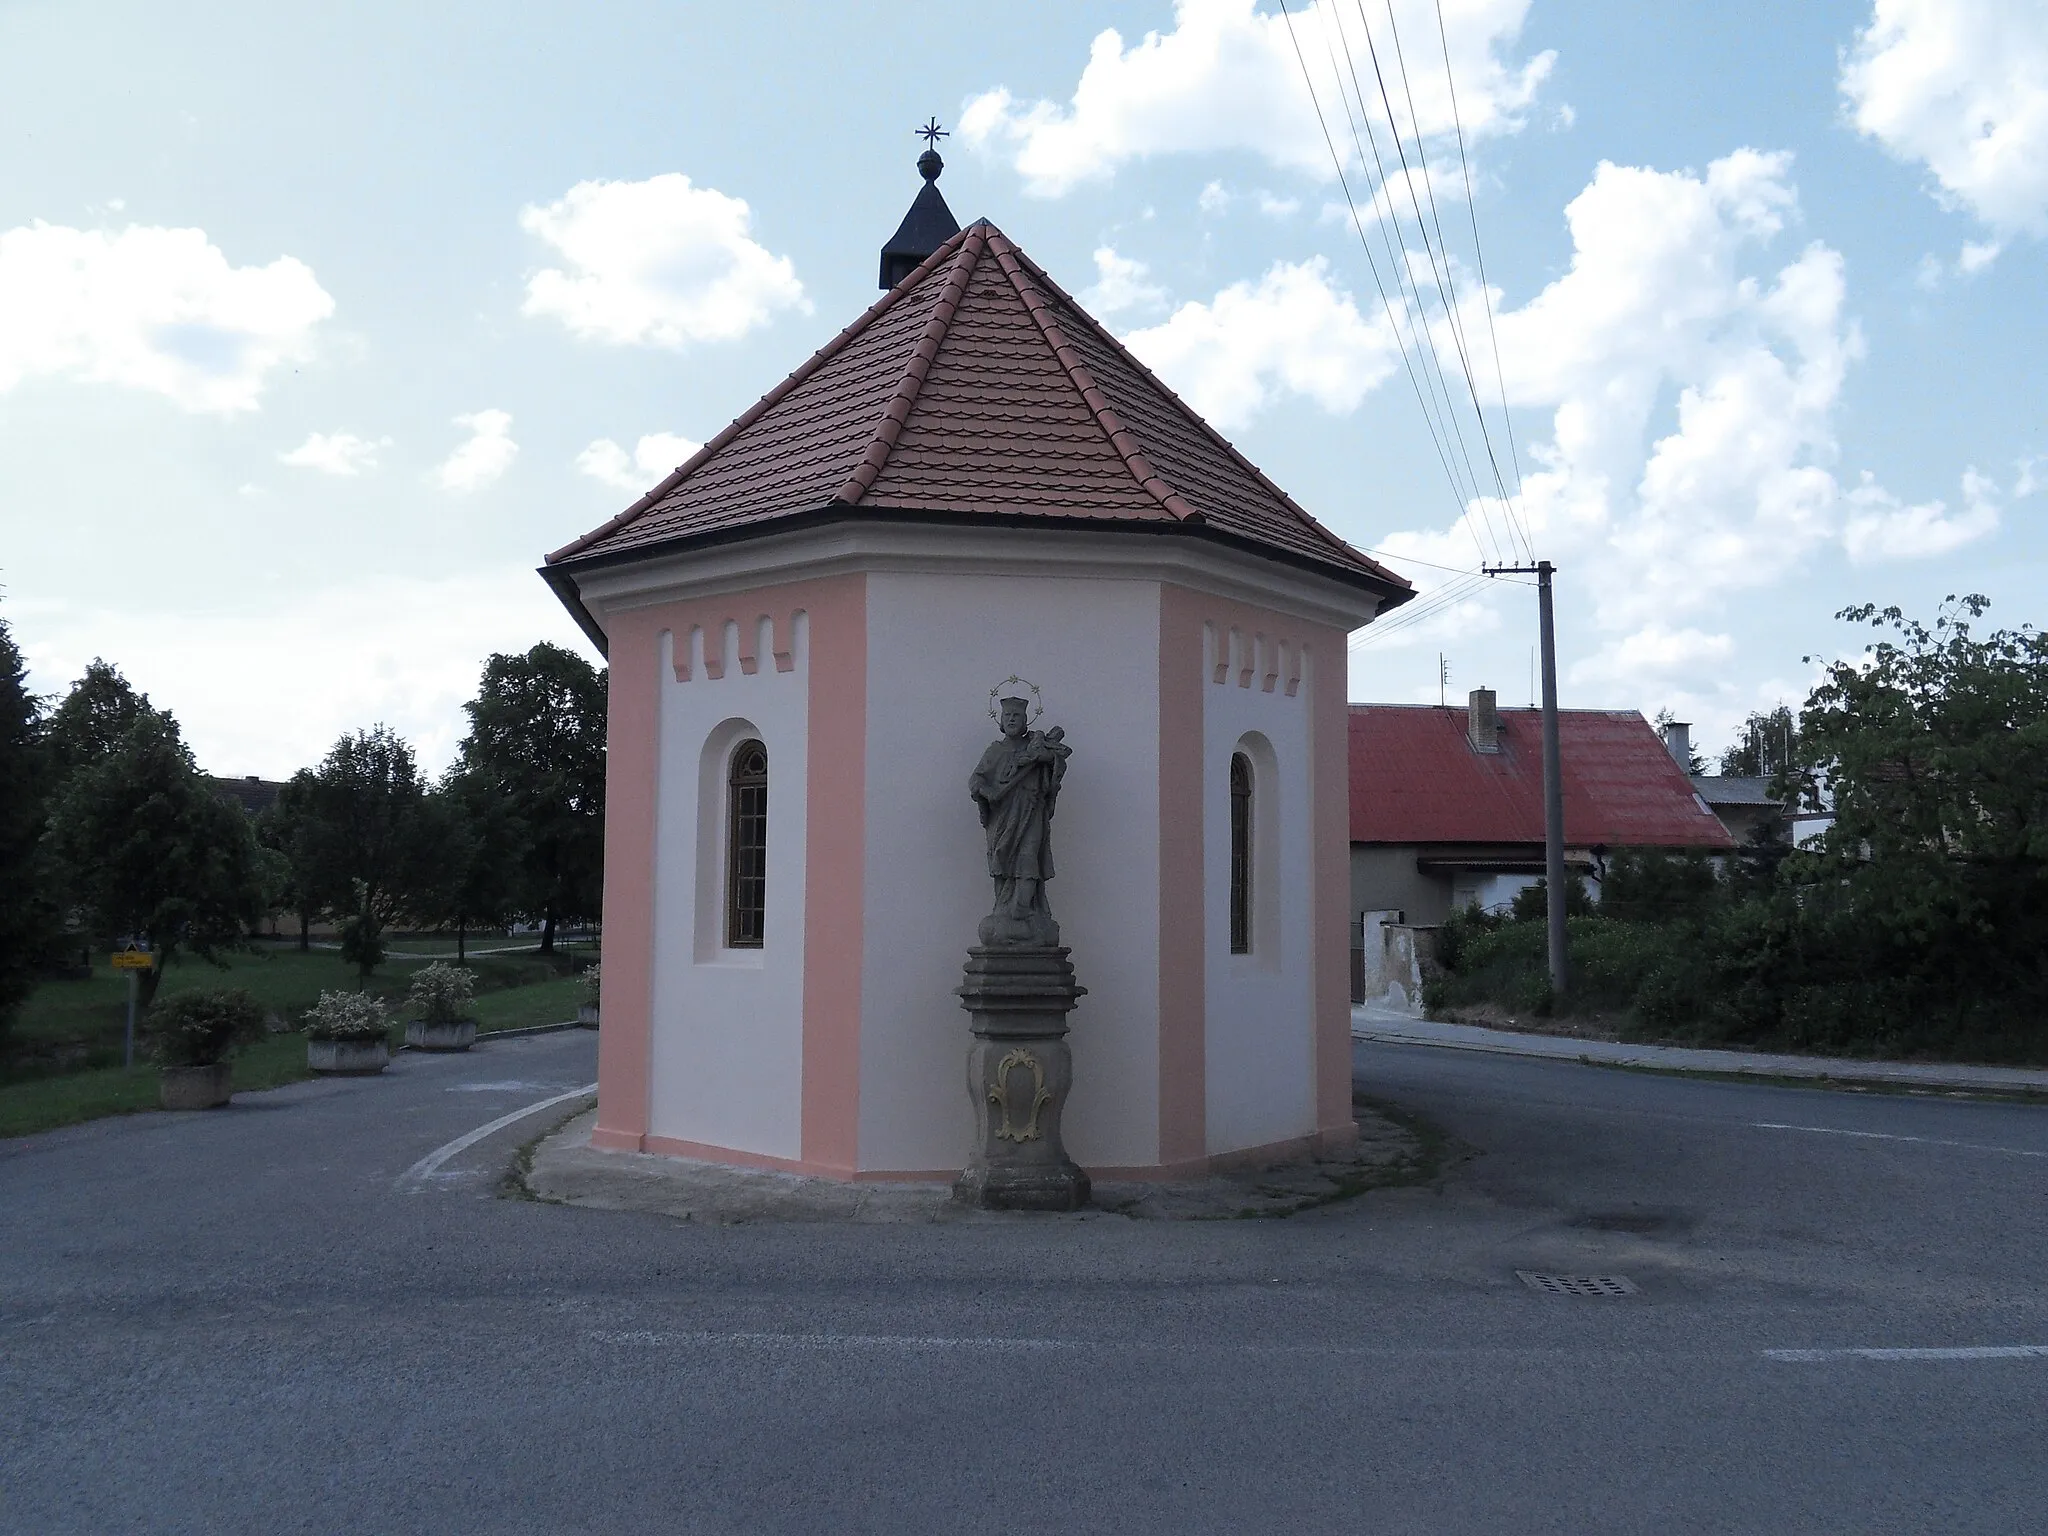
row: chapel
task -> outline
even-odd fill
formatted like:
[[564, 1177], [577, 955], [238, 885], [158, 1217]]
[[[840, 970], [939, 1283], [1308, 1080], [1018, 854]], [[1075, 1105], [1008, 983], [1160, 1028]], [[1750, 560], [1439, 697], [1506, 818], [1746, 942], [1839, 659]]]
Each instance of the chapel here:
[[1175, 1177], [1351, 1138], [1346, 635], [1412, 594], [1408, 582], [1326, 530], [1205, 423], [991, 222], [958, 227], [937, 188], [940, 156], [926, 152], [917, 202], [881, 254], [881, 299], [630, 507], [549, 556], [541, 574], [610, 662], [599, 1113], [591, 1144], [862, 1180], [952, 1178], [976, 1123], [963, 1068], [962, 964], [992, 897], [969, 781], [1009, 698], [1070, 745], [1054, 823], [1058, 871], [1045, 890], [1086, 994], [1073, 1011], [1065, 1147], [1095, 1177]]

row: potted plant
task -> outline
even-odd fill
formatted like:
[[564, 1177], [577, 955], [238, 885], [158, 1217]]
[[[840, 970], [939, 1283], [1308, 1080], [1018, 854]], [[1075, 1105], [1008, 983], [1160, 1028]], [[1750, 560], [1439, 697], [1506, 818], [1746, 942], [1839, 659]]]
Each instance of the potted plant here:
[[584, 970], [581, 978], [586, 995], [578, 1009], [578, 1023], [585, 1028], [597, 1028], [599, 1023], [600, 963], [593, 963]]
[[161, 1066], [160, 1089], [162, 1106], [170, 1110], [203, 1110], [227, 1105], [232, 1095], [232, 1053], [264, 1036], [262, 1009], [246, 991], [237, 989], [182, 993], [157, 1001], [149, 1011], [147, 1025], [150, 1052]]
[[475, 1020], [467, 1016], [474, 990], [474, 976], [468, 970], [437, 961], [415, 974], [410, 986], [409, 1003], [420, 1015], [406, 1026], [406, 1044], [413, 1048], [432, 1051], [463, 1051], [473, 1046], [478, 1028]]
[[371, 1075], [383, 1071], [390, 1061], [388, 1039], [389, 1015], [383, 1000], [363, 992], [323, 991], [316, 1005], [304, 1015], [309, 1069], [320, 1075]]

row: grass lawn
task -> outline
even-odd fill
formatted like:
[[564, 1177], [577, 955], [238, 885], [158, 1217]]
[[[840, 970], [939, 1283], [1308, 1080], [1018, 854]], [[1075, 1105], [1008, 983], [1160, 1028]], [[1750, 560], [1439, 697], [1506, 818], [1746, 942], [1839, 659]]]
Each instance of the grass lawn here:
[[[154, 1064], [140, 1059], [134, 1071], [126, 1072], [118, 1065], [0, 1085], [0, 1138], [20, 1136], [104, 1116], [159, 1108], [159, 1072]], [[233, 1083], [237, 1091], [267, 1089], [307, 1077], [305, 1042], [299, 1033], [274, 1036], [235, 1057]]]
[[576, 1019], [578, 1007], [588, 999], [581, 978], [567, 977], [477, 995], [470, 1014], [478, 1020], [480, 1034], [531, 1026], [565, 1023]]
[[[16, 1019], [0, 1069], [0, 1137], [16, 1136], [88, 1119], [158, 1107], [158, 1073], [138, 1044], [136, 1069], [122, 1070], [126, 980], [102, 965], [89, 980], [47, 982], [35, 990]], [[158, 998], [196, 990], [242, 987], [286, 1025], [295, 1025], [323, 990], [355, 990], [357, 975], [332, 951], [299, 952], [293, 941], [228, 956], [225, 970], [194, 959], [172, 962], [158, 989]], [[531, 954], [474, 957], [469, 967], [478, 982], [473, 1012], [482, 1033], [573, 1020], [584, 995], [580, 978], [561, 975], [556, 965]], [[234, 1081], [237, 1091], [271, 1087], [306, 1078], [304, 1036], [295, 1030], [273, 1036], [236, 1057]], [[391, 1005], [395, 1021], [409, 1017], [403, 1001], [411, 976], [426, 961], [392, 959], [380, 968], [368, 987]], [[393, 1024], [393, 1045], [402, 1041], [402, 1025]]]

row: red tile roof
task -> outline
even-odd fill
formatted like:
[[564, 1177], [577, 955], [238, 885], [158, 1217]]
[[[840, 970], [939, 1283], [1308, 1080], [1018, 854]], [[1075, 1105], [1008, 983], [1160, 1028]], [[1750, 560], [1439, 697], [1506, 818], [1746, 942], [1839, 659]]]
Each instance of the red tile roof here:
[[953, 514], [1111, 522], [1223, 534], [1405, 601], [1410, 584], [1323, 528], [1230, 446], [992, 225], [982, 220], [957, 234], [850, 326], [624, 513], [547, 557], [550, 565], [626, 553], [823, 512]]
[[[1540, 844], [1544, 836], [1540, 710], [1499, 709], [1499, 752], [1487, 755], [1472, 748], [1467, 735], [1467, 710], [1461, 707], [1352, 704], [1349, 725], [1351, 841], [1376, 843]], [[1722, 848], [1733, 846], [1721, 822], [1698, 803], [1690, 780], [1648, 723], [1636, 712], [1564, 710], [1559, 715], [1566, 843], [1575, 848], [1667, 846]]]

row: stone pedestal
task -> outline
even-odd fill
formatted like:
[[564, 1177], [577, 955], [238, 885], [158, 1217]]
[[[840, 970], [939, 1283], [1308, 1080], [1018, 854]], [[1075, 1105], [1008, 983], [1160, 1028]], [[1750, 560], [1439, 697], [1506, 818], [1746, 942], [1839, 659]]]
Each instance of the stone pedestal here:
[[972, 947], [958, 996], [969, 1013], [974, 1040], [968, 1059], [968, 1087], [975, 1106], [976, 1140], [968, 1165], [954, 1186], [955, 1200], [986, 1209], [1071, 1211], [1086, 1205], [1090, 1196], [1090, 1179], [1064, 1152], [1060, 1119], [1072, 1080], [1066, 1017], [1087, 989], [1077, 986], [1066, 947]]

